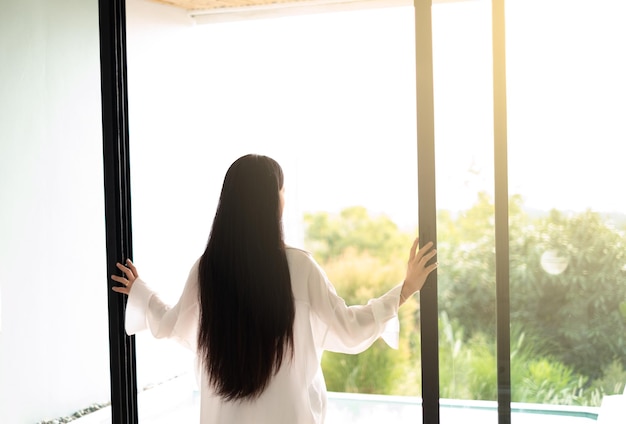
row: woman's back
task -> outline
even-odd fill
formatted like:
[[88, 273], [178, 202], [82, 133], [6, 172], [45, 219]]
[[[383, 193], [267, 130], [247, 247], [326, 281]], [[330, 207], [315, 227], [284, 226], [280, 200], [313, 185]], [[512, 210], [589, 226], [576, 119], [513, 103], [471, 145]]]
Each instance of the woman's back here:
[[388, 328], [392, 328], [391, 337], [397, 337], [397, 321], [393, 320], [397, 312], [401, 284], [382, 297], [372, 301], [366, 306], [346, 306], [344, 301], [339, 297], [321, 269], [308, 252], [288, 247], [286, 251], [296, 309], [293, 331], [294, 335], [294, 357], [283, 363], [277, 374], [273, 376], [263, 393], [255, 400], [227, 401], [216, 395], [203, 376], [202, 423], [314, 424], [323, 423], [326, 407], [326, 389], [320, 365], [323, 349], [349, 353], [357, 353], [366, 349]]
[[130, 261], [117, 266], [126, 276], [111, 276], [124, 287], [113, 287], [114, 291], [129, 295], [126, 311], [126, 331], [130, 335], [149, 327], [155, 337], [174, 338], [197, 353], [201, 385], [201, 424], [323, 424], [326, 407], [326, 390], [320, 363], [323, 350], [357, 354], [366, 349], [381, 335], [391, 346], [397, 346], [398, 326], [396, 316], [399, 305], [423, 285], [427, 276], [438, 266], [427, 262], [436, 255], [431, 242], [417, 252], [417, 238], [410, 250], [406, 279], [381, 297], [369, 301], [367, 305], [347, 306], [309, 253], [284, 246], [282, 234], [283, 182], [282, 171], [276, 162], [264, 156], [248, 155], [236, 160], [227, 173], [206, 250], [193, 266], [179, 302], [172, 307], [165, 304], [139, 277], [136, 269]]

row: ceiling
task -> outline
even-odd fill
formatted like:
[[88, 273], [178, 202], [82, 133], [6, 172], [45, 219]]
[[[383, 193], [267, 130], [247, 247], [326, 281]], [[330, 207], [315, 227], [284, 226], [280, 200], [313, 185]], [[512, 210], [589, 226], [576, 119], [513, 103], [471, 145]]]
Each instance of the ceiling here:
[[152, 0], [162, 4], [165, 4], [186, 10], [197, 23], [208, 23], [238, 20], [276, 17], [317, 13], [374, 8], [412, 5], [414, 0]]
[[253, 7], [273, 5], [280, 5], [308, 2], [308, 0], [157, 0], [161, 3], [168, 4], [188, 10], [207, 10], [232, 8]]

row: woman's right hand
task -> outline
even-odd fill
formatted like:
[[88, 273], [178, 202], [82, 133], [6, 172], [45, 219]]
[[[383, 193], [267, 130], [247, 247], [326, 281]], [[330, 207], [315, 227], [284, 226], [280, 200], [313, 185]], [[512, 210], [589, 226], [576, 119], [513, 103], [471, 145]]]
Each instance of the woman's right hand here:
[[416, 238], [410, 250], [407, 268], [406, 277], [402, 288], [400, 304], [401, 304], [416, 292], [422, 288], [429, 274], [438, 267], [438, 261], [428, 264], [431, 259], [435, 256], [437, 252], [433, 247], [433, 242], [429, 242], [422, 247], [419, 251], [417, 249], [419, 245], [419, 238]]
[[132, 262], [127, 258], [126, 266], [120, 263], [116, 264], [117, 268], [123, 272], [125, 276], [112, 275], [111, 277], [114, 281], [123, 285], [123, 287], [115, 286], [112, 289], [113, 291], [124, 294], [128, 295], [131, 289], [134, 282], [138, 277], [138, 273], [136, 268]]

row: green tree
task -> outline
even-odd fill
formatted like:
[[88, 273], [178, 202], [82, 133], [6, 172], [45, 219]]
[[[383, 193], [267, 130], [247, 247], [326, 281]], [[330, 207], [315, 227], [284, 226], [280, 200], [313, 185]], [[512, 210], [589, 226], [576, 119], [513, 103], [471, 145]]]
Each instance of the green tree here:
[[304, 219], [306, 228], [305, 235], [305, 245], [314, 255], [320, 263], [324, 263], [330, 259], [338, 257], [348, 249], [355, 249], [358, 253], [365, 252], [374, 257], [384, 260], [393, 258], [399, 255], [406, 255], [413, 239], [410, 235], [401, 232], [392, 220], [383, 215], [372, 217], [364, 207], [354, 206], [342, 210], [339, 215], [332, 215], [326, 212], [306, 213]]
[[[373, 217], [362, 207], [344, 209], [337, 217], [324, 212], [306, 215], [306, 247], [310, 249], [348, 305], [361, 304], [380, 295], [402, 281], [406, 268], [406, 261], [411, 241], [410, 235], [401, 233], [395, 224], [385, 216]], [[380, 340], [362, 354], [354, 355], [326, 352], [321, 360], [328, 389], [332, 391], [405, 395], [419, 395], [419, 381], [415, 371], [420, 369], [419, 362], [412, 363], [411, 335], [415, 328], [416, 301], [412, 299], [398, 312], [401, 325], [400, 347], [397, 351], [392, 349]]]
[[[522, 325], [535, 342], [543, 344], [539, 349], [579, 373], [591, 379], [598, 378], [606, 366], [616, 359], [626, 365], [626, 321], [618, 309], [626, 297], [626, 243], [623, 234], [595, 212], [568, 214], [552, 210], [549, 214], [531, 217], [523, 211], [522, 199], [514, 196], [509, 203], [509, 232], [511, 319], [513, 323]], [[438, 230], [439, 238], [438, 254], [440, 263], [445, 264], [439, 268], [440, 308], [448, 313], [450, 319], [462, 323], [466, 340], [480, 332], [493, 339], [495, 331], [495, 266], [493, 205], [488, 196], [481, 194], [473, 208], [456, 216], [446, 213], [440, 213]], [[567, 267], [561, 274], [553, 275], [542, 268], [541, 257], [548, 250], [567, 260]]]
[[[512, 320], [523, 325], [548, 344], [550, 353], [567, 365], [590, 378], [600, 378], [603, 369], [616, 359], [626, 366], [626, 321], [620, 312], [619, 305], [626, 297], [626, 244], [624, 236], [604, 222], [599, 214], [589, 211], [577, 214], [568, 214], [552, 210], [548, 216], [537, 220], [532, 232], [528, 231], [524, 248], [517, 258], [515, 278], [511, 280]], [[542, 266], [541, 257], [547, 251], [555, 252], [568, 264], [564, 271], [554, 276]]]

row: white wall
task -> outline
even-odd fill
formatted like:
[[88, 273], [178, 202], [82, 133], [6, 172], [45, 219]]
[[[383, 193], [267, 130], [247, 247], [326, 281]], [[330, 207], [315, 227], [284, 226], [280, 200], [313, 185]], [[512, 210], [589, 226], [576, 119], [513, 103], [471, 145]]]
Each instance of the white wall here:
[[0, 0], [0, 289], [1, 293], [0, 368], [0, 423], [28, 423], [69, 414], [96, 402], [106, 402], [110, 397], [107, 315], [106, 270], [101, 142], [98, 18], [97, 0]]

